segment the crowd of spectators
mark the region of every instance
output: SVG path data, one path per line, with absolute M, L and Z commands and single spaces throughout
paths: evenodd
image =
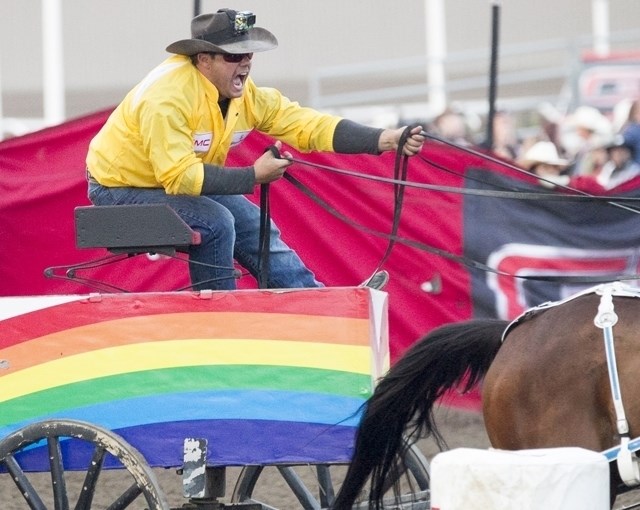
M 567 114 L 562 114 L 549 103 L 540 104 L 535 113 L 535 125 L 527 127 L 525 136 L 519 130 L 514 113 L 502 110 L 495 113 L 490 148 L 486 141 L 486 127 L 481 134 L 478 129 L 471 129 L 467 114 L 450 107 L 428 123 L 428 131 L 439 137 L 463 146 L 475 146 L 487 150 L 540 177 L 539 183 L 548 188 L 567 186 L 598 192 L 610 190 L 640 175 L 640 98 L 629 98 L 618 103 L 611 112 L 603 113 L 592 106 L 582 105 Z

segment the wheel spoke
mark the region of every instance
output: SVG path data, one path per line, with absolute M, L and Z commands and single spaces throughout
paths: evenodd
M 95 448 L 82 485 L 81 492 L 76 505 L 75 510 L 90 510 L 91 507 L 99 476 L 101 473 L 106 453 L 105 449 L 97 445 Z
M 236 484 L 232 498 L 233 502 L 242 502 L 249 501 L 250 496 L 253 494 L 257 480 L 262 472 L 263 468 L 262 466 L 245 466 L 242 470 Z
M 41 499 L 33 486 L 26 476 L 13 455 L 7 455 L 3 461 L 9 473 L 31 510 L 47 510 L 45 505 Z
M 298 500 L 303 506 L 303 510 L 320 510 L 321 508 L 320 504 L 311 493 L 308 489 L 305 484 L 292 467 L 284 466 L 278 466 L 279 472 Z
M 335 499 L 335 493 L 329 466 L 324 464 L 317 465 L 317 477 L 320 491 L 319 495 L 322 508 L 327 508 L 331 506 Z
M 59 439 L 56 437 L 48 437 L 47 444 L 53 493 L 54 497 L 54 508 L 57 510 L 69 510 L 69 504 L 64 474 L 64 469 L 63 465 Z
M 123 510 L 125 509 L 142 494 L 142 489 L 138 485 L 134 483 L 106 509 L 109 510 Z

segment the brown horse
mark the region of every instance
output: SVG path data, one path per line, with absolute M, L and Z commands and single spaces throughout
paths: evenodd
M 601 290 L 612 285 L 603 285 L 558 303 L 550 304 L 531 310 L 512 324 L 498 319 L 480 319 L 447 325 L 433 331 L 411 347 L 380 382 L 366 405 L 357 434 L 354 455 L 341 490 L 333 506 L 335 510 L 350 509 L 370 478 L 369 506 L 380 509 L 386 481 L 397 467 L 406 446 L 405 435 L 414 440 L 431 435 L 443 446 L 442 439 L 433 420 L 432 408 L 446 392 L 455 389 L 469 390 L 482 380 L 483 417 L 492 447 L 509 450 L 574 446 L 601 452 L 620 444 L 624 435 L 618 432 L 605 348 L 605 331 L 593 323 L 601 304 Z M 640 370 L 640 300 L 638 291 L 615 283 L 616 292 L 610 302 L 618 319 L 608 334 L 615 347 L 620 395 L 629 430 L 627 437 L 636 438 L 640 433 L 640 386 L 636 380 Z M 611 501 L 627 488 L 621 481 L 616 462 L 611 462 Z

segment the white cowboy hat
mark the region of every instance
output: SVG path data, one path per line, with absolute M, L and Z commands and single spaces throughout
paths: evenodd
M 171 44 L 166 48 L 168 52 L 190 56 L 206 52 L 239 54 L 266 51 L 276 48 L 278 44 L 276 37 L 266 29 L 254 26 L 256 16 L 248 11 L 237 11 L 229 9 L 220 9 L 216 13 L 202 14 L 192 19 L 191 26 L 191 32 L 192 38 L 177 41 Z
M 583 105 L 577 108 L 568 118 L 568 126 L 571 128 L 581 128 L 586 129 L 595 133 L 608 133 L 612 130 L 611 123 L 598 109 L 590 106 Z
M 528 149 L 523 158 L 522 164 L 525 168 L 530 169 L 536 165 L 541 163 L 561 167 L 565 167 L 569 165 L 569 161 L 559 157 L 555 144 L 549 141 L 541 141 L 536 143 Z

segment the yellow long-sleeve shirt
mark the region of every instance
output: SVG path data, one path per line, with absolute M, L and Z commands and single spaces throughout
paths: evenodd
M 304 152 L 333 150 L 333 135 L 340 118 L 320 113 L 291 101 L 273 88 L 257 87 L 251 79 L 247 79 L 242 97 L 231 100 L 225 119 L 218 104 L 218 91 L 185 56 L 176 55 L 169 58 L 153 70 L 125 97 L 90 144 L 87 159 L 87 166 L 93 178 L 104 186 L 162 188 L 169 194 L 200 195 L 203 182 L 205 164 L 224 165 L 230 147 L 239 143 L 254 129 L 270 135 Z

